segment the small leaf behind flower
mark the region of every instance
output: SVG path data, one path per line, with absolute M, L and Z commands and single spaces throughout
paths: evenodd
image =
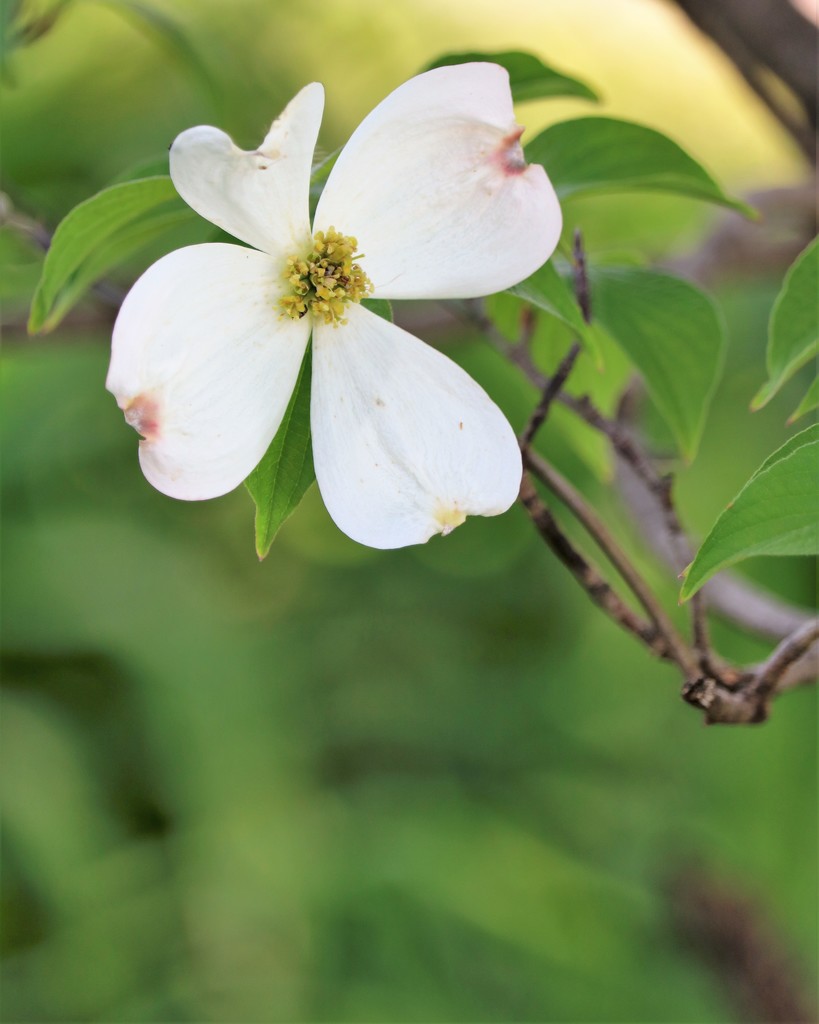
M 486 62 L 498 64 L 508 70 L 512 95 L 515 102 L 555 97 L 575 97 L 596 101 L 600 98 L 587 84 L 578 79 L 560 72 L 544 63 L 535 55 L 520 51 L 505 51 L 496 53 L 468 52 L 443 55 L 423 69 L 428 70 L 444 66 L 476 62 Z
M 755 215 L 751 207 L 726 195 L 707 171 L 675 142 L 658 131 L 632 122 L 606 117 L 586 117 L 553 124 L 525 146 L 526 160 L 544 165 L 560 199 L 583 194 L 629 191 L 663 192 L 688 196 L 730 207 L 748 216 Z
M 256 506 L 255 523 L 256 551 L 260 559 L 265 559 L 280 527 L 295 509 L 315 478 L 312 454 L 310 423 L 311 365 L 311 347 L 308 346 L 291 399 L 279 429 L 259 464 L 244 482 Z
M 28 328 L 31 333 L 52 330 L 97 280 L 168 230 L 186 222 L 194 222 L 197 216 L 184 204 L 168 176 L 157 176 L 114 185 L 89 198 L 70 211 L 57 227 L 43 265 L 42 274 L 33 299 Z
M 391 322 L 394 320 L 392 306 L 389 300 L 375 298 L 363 299 L 360 304 L 382 318 Z
M 751 556 L 766 555 L 810 555 L 819 553 L 819 520 L 816 513 L 817 480 L 819 476 L 819 425 L 814 425 L 790 439 L 759 467 L 736 497 L 719 516 L 686 572 L 680 600 L 686 601 L 719 570 Z

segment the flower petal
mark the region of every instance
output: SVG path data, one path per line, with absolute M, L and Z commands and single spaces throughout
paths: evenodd
M 312 83 L 300 91 L 274 123 L 257 151 L 244 151 L 235 146 L 227 134 L 216 128 L 204 126 L 188 129 L 177 137 L 170 149 L 170 173 L 175 186 L 184 200 L 199 214 L 237 238 L 267 253 L 281 257 L 300 250 L 309 240 L 309 185 L 312 160 L 323 111 L 324 91 L 320 83 Z
M 142 275 L 126 297 L 114 326 L 111 362 L 106 386 L 115 396 L 127 419 L 144 437 L 139 452 L 143 472 L 153 486 L 172 497 L 191 500 L 210 498 L 230 491 L 243 481 L 259 462 L 280 425 L 297 377 L 309 335 L 309 321 L 279 317 L 276 305 L 283 289 L 270 256 L 235 245 L 217 243 L 186 247 L 162 258 Z
M 315 228 L 320 231 L 330 226 L 356 238 L 365 257 L 359 261 L 375 287 L 375 295 L 386 298 L 462 298 L 488 294 L 505 289 L 530 275 L 554 252 L 562 226 L 559 202 L 542 166 L 525 164 L 519 141 L 522 130 L 515 122 L 507 71 L 495 64 L 474 63 L 438 68 L 415 77 L 391 93 L 358 127 L 334 166 L 316 211 Z
M 517 497 L 521 476 L 521 459 L 516 439 L 501 411 L 461 367 L 405 331 L 356 304 L 349 309 L 348 324 L 336 328 L 321 324 L 314 327 L 314 342 L 311 420 L 316 478 L 328 511 L 341 530 L 358 542 L 377 548 L 395 548 L 427 541 L 434 533 L 448 533 L 469 514 L 494 515 L 505 511 Z

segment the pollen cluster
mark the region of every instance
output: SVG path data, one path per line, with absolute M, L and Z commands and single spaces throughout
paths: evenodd
M 283 314 L 298 320 L 310 312 L 325 323 L 337 326 L 346 322 L 344 315 L 346 305 L 351 302 L 358 302 L 372 292 L 373 286 L 359 264 L 353 261 L 362 257 L 356 251 L 358 242 L 354 237 L 343 235 L 331 226 L 326 232 L 318 231 L 314 237 L 311 251 L 305 257 L 293 256 L 288 258 L 284 275 L 293 290 L 279 301 Z

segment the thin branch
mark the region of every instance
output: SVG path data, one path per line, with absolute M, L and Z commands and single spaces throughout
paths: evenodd
M 581 346 L 578 341 L 574 341 L 559 365 L 553 377 L 547 380 L 540 399 L 532 413 L 520 439 L 521 449 L 528 449 L 539 429 L 545 421 L 552 402 L 556 399 L 568 377 L 581 351 Z
M 698 666 L 697 659 L 666 614 L 656 597 L 624 551 L 598 515 L 564 477 L 539 455 L 526 448 L 523 456 L 526 467 L 552 491 L 584 527 L 616 569 L 649 616 L 657 633 L 663 637 L 669 655 L 688 676 L 697 674 Z
M 544 385 L 539 403 L 536 406 L 520 439 L 520 445 L 524 453 L 532 442 L 538 430 L 545 421 L 551 404 L 560 393 L 570 374 L 581 351 L 581 343 L 575 339 L 560 363 L 555 373 Z M 590 295 L 585 254 L 580 229 L 575 229 L 573 246 L 574 265 L 575 293 L 584 320 L 587 324 L 591 322 Z M 531 334 L 519 342 L 516 348 L 528 350 Z
M 747 631 L 768 639 L 779 640 L 798 629 L 811 619 L 810 613 L 784 601 L 747 580 L 728 571 L 720 573 L 703 587 L 706 604 L 714 613 Z M 634 471 L 632 465 L 618 458 L 616 470 L 617 488 L 633 521 L 639 524 L 640 538 L 657 557 L 675 571 L 679 563 L 667 531 L 665 519 L 644 482 Z M 687 564 L 693 557 L 693 548 L 687 542 L 683 553 Z
M 581 349 L 575 341 L 551 378 L 533 364 L 530 347 L 534 321 L 523 316 L 520 340 L 512 344 L 501 335 L 478 300 L 456 307 L 541 390 L 541 397 L 520 439 L 525 468 L 519 497 L 542 539 L 568 568 L 593 602 L 623 629 L 635 636 L 655 655 L 675 663 L 684 675 L 682 698 L 703 712 L 706 724 L 751 724 L 766 721 L 770 697 L 779 690 L 800 684 L 813 672 L 808 656 L 819 651 L 819 624 L 813 623 L 786 639 L 763 666 L 751 671 L 720 664 L 709 643 L 705 597 L 699 593 L 691 603 L 693 650 L 681 637 L 645 581 L 600 518 L 569 483 L 530 447 L 554 400 L 560 402 L 608 437 L 616 453 L 622 474 L 626 469 L 631 478 L 639 481 L 649 507 L 651 523 L 658 524 L 666 556 L 677 573 L 687 565 L 693 555 L 675 508 L 672 491 L 673 477 L 662 473 L 633 437 L 627 420 L 632 412 L 635 393 L 630 389 L 622 398 L 616 419 L 605 418 L 588 396 L 573 396 L 563 390 Z M 591 562 L 572 544 L 534 488 L 531 472 L 556 494 L 597 543 L 647 613 L 648 621 L 628 607 Z M 579 236 L 575 244 L 576 296 L 587 320 L 591 313 L 584 254 Z M 779 604 L 775 600 L 767 604 L 768 609 Z
M 696 671 L 697 661 L 632 563 L 599 518 L 576 490 L 555 469 L 529 448 L 538 430 L 545 421 L 552 403 L 561 392 L 581 351 L 580 341 L 575 340 L 552 377 L 546 381 L 541 397 L 519 440 L 525 466 L 556 494 L 584 526 L 610 560 L 649 615 L 652 625 L 650 633 L 635 617 L 598 573 L 569 542 L 544 504 L 539 500 L 528 476 L 524 476 L 521 499 L 541 535 L 570 569 L 596 602 L 620 623 L 634 632 L 654 649 L 657 638 L 661 638 L 664 655 L 677 663 L 687 676 Z M 575 294 L 585 322 L 591 322 L 591 302 L 585 255 L 580 231 L 576 229 L 574 237 Z M 517 351 L 528 350 L 528 337 L 514 346 Z
M 555 401 L 567 408 L 594 429 L 605 435 L 619 456 L 628 463 L 642 480 L 652 488 L 660 486 L 661 477 L 649 459 L 634 442 L 629 433 L 620 424 L 604 415 L 594 404 L 588 395 L 576 396 L 561 390 L 555 397 Z M 445 307 L 461 320 L 481 332 L 495 349 L 520 369 L 528 381 L 541 392 L 549 386 L 550 378 L 536 366 L 528 349 L 512 343 L 501 333 L 486 312 L 482 300 L 474 299 L 461 302 L 444 303 Z
M 591 302 L 587 263 L 583 242 L 582 234 L 579 228 L 575 228 L 573 240 L 574 280 L 575 296 L 586 325 L 592 322 Z
M 538 532 L 549 547 L 571 572 L 593 602 L 622 628 L 636 636 L 659 658 L 674 660 L 665 639 L 657 630 L 654 624 L 644 619 L 627 606 L 600 574 L 572 544 L 560 528 L 550 511 L 538 495 L 529 473 L 524 471 L 519 498 Z
M 601 520 L 574 488 L 542 458 L 530 448 L 538 430 L 545 421 L 552 403 L 561 393 L 581 351 L 581 343 L 575 339 L 552 377 L 546 380 L 541 397 L 519 439 L 524 465 L 552 490 L 583 525 L 620 574 L 652 620 L 650 630 L 633 615 L 603 578 L 570 543 L 545 505 L 539 500 L 528 475 L 524 476 L 520 498 L 541 535 L 575 575 L 593 599 L 617 621 L 637 635 L 654 650 L 658 638 L 662 640 L 663 655 L 676 662 L 687 676 L 696 671 L 697 661 L 668 618 L 648 586 Z M 581 233 L 577 230 L 574 237 L 575 294 L 585 322 L 591 322 L 591 304 L 586 262 Z M 514 347 L 518 352 L 529 349 L 526 337 Z
M 768 719 L 771 698 L 800 684 L 815 681 L 819 678 L 819 619 L 814 619 L 784 640 L 760 666 L 747 671 L 731 670 L 722 673 L 721 679 L 708 676 L 687 681 L 683 688 L 683 699 L 704 712 L 706 724 L 758 724 Z
M 803 685 L 819 682 L 819 640 L 815 640 L 802 656 L 788 666 L 780 677 L 774 692 L 774 697 Z
M 811 651 L 819 637 L 819 617 L 810 621 L 782 641 L 774 650 L 769 657 L 759 668 L 752 686 L 752 690 L 760 700 L 764 700 L 777 691 L 780 683 L 788 669 Z M 815 679 L 819 675 L 819 657 L 815 657 L 814 664 L 808 667 Z
M 672 492 L 674 480 L 673 475 L 662 475 L 654 469 L 653 463 L 649 462 L 654 470 L 654 480 L 647 480 L 645 473 L 639 474 L 658 510 L 669 545 L 672 566 L 677 574 L 681 573 L 692 559 L 691 549 L 676 510 Z M 690 612 L 694 647 L 699 657 L 701 669 L 708 674 L 714 671 L 714 659 L 710 642 L 707 618 L 707 608 L 704 595 L 699 592 L 690 601 Z M 626 434 L 630 434 L 628 421 L 633 414 L 636 390 L 630 385 L 622 395 L 617 409 L 617 422 Z

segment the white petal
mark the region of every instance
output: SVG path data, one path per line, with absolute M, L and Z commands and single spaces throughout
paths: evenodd
M 516 439 L 501 411 L 463 369 L 410 334 L 360 306 L 350 306 L 348 324 L 336 328 L 321 324 L 314 328 L 311 422 L 316 478 L 329 513 L 339 528 L 354 540 L 376 548 L 394 548 L 427 541 L 434 533 L 448 533 L 469 514 L 494 515 L 505 511 L 517 497 L 521 476 L 521 460 Z
M 313 83 L 301 90 L 274 123 L 257 151 L 244 151 L 235 146 L 228 135 L 216 128 L 202 125 L 185 131 L 176 138 L 170 150 L 170 172 L 175 186 L 184 200 L 199 214 L 239 239 L 269 254 L 284 257 L 301 250 L 310 238 L 309 211 L 309 186 L 311 166 L 323 110 L 324 90 L 320 83 Z
M 180 249 L 160 259 L 137 281 L 123 303 L 114 328 L 111 361 L 106 387 L 114 394 L 127 419 L 146 439 L 140 442 L 140 462 L 146 477 L 157 489 L 173 497 L 191 500 L 210 498 L 228 492 L 242 482 L 261 459 L 280 424 L 294 386 L 309 334 L 308 318 L 299 321 L 280 317 L 276 305 L 282 291 L 276 264 L 269 256 L 237 245 L 207 244 Z
M 475 63 L 434 69 L 406 82 L 374 109 L 354 133 L 332 171 L 316 211 L 315 228 L 320 231 L 330 226 L 355 237 L 365 258 L 359 262 L 375 285 L 375 294 L 389 299 L 474 297 L 499 291 L 529 276 L 552 254 L 560 235 L 562 221 L 558 200 L 542 166 L 525 164 L 519 140 L 522 130 L 515 122 L 507 72 L 496 64 Z

